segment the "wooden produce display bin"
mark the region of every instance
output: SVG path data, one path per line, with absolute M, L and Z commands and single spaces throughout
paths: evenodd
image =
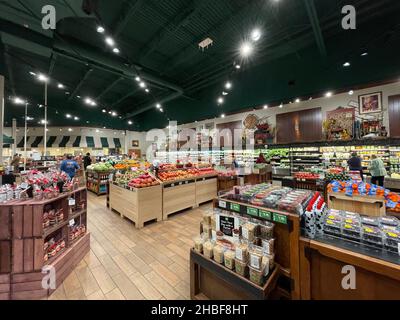
M 374 249 L 363 248 L 356 244 L 352 244 L 342 240 L 332 240 L 332 244 L 327 241 L 312 240 L 305 238 L 300 238 L 301 299 L 306 300 L 400 300 L 400 257 L 396 254 L 391 255 L 392 261 L 383 260 L 378 257 L 382 252 Z M 350 266 L 354 267 L 355 274 L 355 285 L 354 289 L 343 289 L 342 282 L 345 276 L 349 274 L 342 271 L 344 266 Z M 369 250 L 368 255 L 362 250 Z
M 196 179 L 190 179 L 188 180 L 179 180 L 172 182 L 164 182 L 162 186 L 163 190 L 163 220 L 167 220 L 169 215 L 181 211 L 185 209 L 192 208 L 196 207 Z
M 368 196 L 358 195 L 348 196 L 343 193 L 332 192 L 328 194 L 328 208 L 332 209 L 341 210 L 358 213 L 375 217 L 384 216 L 386 213 L 385 199 L 383 197 L 375 196 Z
M 114 184 L 110 184 L 110 192 L 109 196 L 110 200 L 110 209 L 118 212 L 123 217 L 125 217 L 135 223 L 136 228 L 143 228 L 145 222 L 154 220 L 158 221 L 162 221 L 162 186 L 160 185 L 139 189 L 133 188 L 130 190 L 120 187 Z
M 211 201 L 217 196 L 217 177 L 215 176 L 212 176 L 208 177 L 200 178 L 196 179 L 196 205 L 198 206 L 203 203 Z
M 56 281 L 58 287 L 63 281 L 90 250 L 90 236 L 86 229 L 87 221 L 86 213 L 87 203 L 87 192 L 85 187 L 68 193 L 64 193 L 53 199 L 38 201 L 31 200 L 23 201 L 16 200 L 0 205 L 1 219 L 5 222 L 5 215 L 11 215 L 7 225 L 1 225 L 0 234 L 5 235 L 4 231 L 8 228 L 10 250 L 4 250 L 9 246 L 3 246 L 4 241 L 0 240 L 0 299 L 10 299 L 14 300 L 37 299 L 45 298 L 52 293 L 51 289 L 43 288 L 42 280 L 45 275 L 42 271 L 44 266 L 54 266 L 56 270 Z M 50 208 L 56 210 L 62 209 L 63 215 L 52 226 L 44 227 L 43 213 Z M 64 249 L 60 246 L 52 257 L 47 260 L 43 259 L 48 256 L 43 245 L 52 238 L 57 239 L 56 241 L 64 240 L 65 244 Z M 77 225 L 85 225 L 86 230 L 73 240 L 69 237 L 72 218 Z M 8 293 L 6 284 L 9 280 L 9 288 Z M 59 270 L 55 265 L 59 264 Z
M 107 193 L 107 186 L 109 183 L 109 177 L 112 172 L 113 171 L 104 172 L 100 172 L 92 170 L 87 170 L 87 177 L 86 181 L 87 189 L 92 192 L 96 194 L 97 196 L 106 195 Z
M 191 297 L 192 300 L 267 300 L 275 289 L 279 276 L 280 269 L 278 265 L 271 271 L 264 286 L 259 286 L 253 283 L 248 279 L 228 269 L 214 261 L 196 252 L 192 249 L 190 252 L 190 269 Z
M 237 176 L 218 176 L 218 183 L 217 192 L 226 191 L 232 190 L 234 186 L 238 185 Z

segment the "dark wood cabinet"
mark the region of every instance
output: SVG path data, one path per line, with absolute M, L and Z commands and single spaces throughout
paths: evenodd
M 321 108 L 310 109 L 287 113 L 277 115 L 276 119 L 277 123 L 277 143 L 302 142 L 310 142 L 322 140 L 322 112 Z
M 400 95 L 396 95 L 392 96 L 389 96 L 389 124 L 390 136 L 393 137 L 400 137 L 400 125 L 399 127 L 400 119 Z

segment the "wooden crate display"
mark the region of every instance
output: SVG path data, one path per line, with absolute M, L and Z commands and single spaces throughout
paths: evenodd
M 137 228 L 142 228 L 146 222 L 154 220 L 158 221 L 162 221 L 162 186 L 160 185 L 139 189 L 134 189 L 130 190 L 111 184 L 110 187 L 110 208 L 120 213 L 122 217 L 125 217 L 134 222 Z
M 358 213 L 365 215 L 380 217 L 378 216 L 384 216 L 386 213 L 385 199 L 382 197 L 374 196 L 370 196 L 354 195 L 350 197 L 343 193 L 331 192 L 333 193 L 328 193 L 328 207 L 331 209 L 341 210 Z
M 218 179 L 218 188 L 217 186 L 218 192 L 223 191 L 228 191 L 232 190 L 234 186 L 238 185 L 237 178 L 237 176 L 231 176 L 227 177 L 223 176 L 219 176 Z
M 15 300 L 38 299 L 47 297 L 52 291 L 42 287 L 42 280 L 44 276 L 42 270 L 45 265 L 55 266 L 56 270 L 57 286 L 62 282 L 85 255 L 89 252 L 90 244 L 90 236 L 88 232 L 75 241 L 68 241 L 69 221 L 73 219 L 80 224 L 86 224 L 87 220 L 86 214 L 87 200 L 86 188 L 82 188 L 62 195 L 54 199 L 39 201 L 31 200 L 0 205 L 1 213 L 9 212 L 11 218 L 8 219 L 9 240 L 0 240 L 0 300 L 11 299 Z M 45 261 L 44 242 L 53 237 L 58 237 L 66 241 L 66 247 L 49 260 Z M 49 228 L 43 228 L 43 212 L 49 208 L 57 210 L 63 208 L 64 218 Z M 68 198 L 75 198 L 75 204 L 69 204 Z M 6 284 L 4 279 L 8 279 L 8 292 L 6 288 Z M 6 234 L 3 227 L 2 235 Z
M 191 208 L 196 207 L 196 180 L 186 180 L 184 181 L 179 181 L 172 183 L 164 183 L 163 188 L 163 219 L 167 220 L 169 215 L 183 210 Z
M 196 182 L 196 204 L 199 205 L 205 202 L 207 202 L 213 200 L 217 195 L 217 178 L 215 177 L 209 177 L 207 178 L 197 179 Z

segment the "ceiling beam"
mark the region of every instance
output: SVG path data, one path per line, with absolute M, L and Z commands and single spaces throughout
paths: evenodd
M 57 58 L 57 53 L 53 52 L 51 58 L 49 68 L 48 75 L 50 78 L 54 70 Z
M 161 29 L 146 45 L 141 51 L 140 55 L 139 62 L 141 62 L 150 54 L 159 47 L 168 35 L 174 35 L 180 28 L 184 26 L 197 14 L 198 14 L 199 10 L 207 5 L 211 2 L 214 2 L 214 0 L 191 0 L 189 5 L 183 10 L 171 21 L 167 23 L 165 27 L 161 28 Z
M 307 10 L 307 13 L 311 23 L 315 38 L 317 45 L 321 55 L 325 58 L 327 56 L 327 52 L 324 40 L 321 29 L 317 12 L 315 5 L 314 0 L 304 0 L 305 5 Z
M 76 94 L 77 94 L 84 83 L 88 78 L 93 71 L 92 67 L 91 69 L 90 67 L 85 73 L 83 77 L 78 84 L 71 94 L 68 100 L 71 100 L 75 98 Z
M 8 45 L 4 45 L 4 55 L 5 63 L 7 70 L 9 78 L 10 85 L 13 96 L 17 95 L 16 94 L 14 78 L 14 76 L 11 61 L 11 55 L 9 54 L 9 50 Z
M 102 93 L 95 98 L 95 100 L 99 100 L 103 97 L 119 83 L 126 78 L 122 77 L 119 77 L 121 78 L 118 78 L 102 91 Z
M 136 0 L 132 5 L 132 0 L 128 0 L 123 3 L 123 5 L 122 12 L 121 17 L 114 29 L 114 36 L 117 37 L 124 29 L 129 21 L 132 17 L 134 15 L 141 9 L 142 5 L 144 5 L 145 1 L 143 0 Z
M 136 90 L 130 92 L 125 95 L 111 105 L 111 109 L 112 108 L 118 105 L 125 100 L 130 97 L 136 94 L 139 90 L 140 89 L 136 89 Z

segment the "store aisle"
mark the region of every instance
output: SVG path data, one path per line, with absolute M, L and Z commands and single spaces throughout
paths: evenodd
M 91 251 L 74 271 L 64 282 L 49 299 L 63 300 L 68 299 L 128 299 L 189 299 L 189 251 L 192 244 L 192 240 L 198 233 L 203 211 L 211 206 L 210 204 L 172 216 L 168 221 L 150 224 L 141 230 L 135 229 L 132 223 L 107 209 L 105 203 L 105 198 L 88 194 L 88 227 L 91 234 Z

